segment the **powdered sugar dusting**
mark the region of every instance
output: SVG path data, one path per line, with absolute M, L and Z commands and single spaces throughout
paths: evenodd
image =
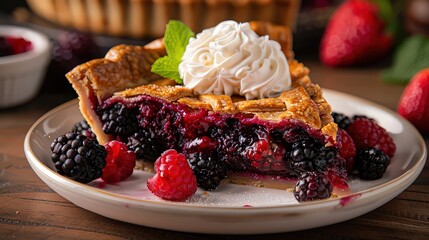
M 195 194 L 185 201 L 181 202 L 169 202 L 172 204 L 198 206 L 229 207 L 262 207 L 283 205 L 298 204 L 293 195 L 290 191 L 265 188 L 261 188 L 249 186 L 223 183 L 215 190 L 209 192 L 199 189 Z M 112 194 L 115 194 L 137 200 L 160 202 L 167 202 L 153 195 L 146 187 L 146 181 L 154 174 L 142 171 L 134 171 L 132 176 L 119 184 L 106 184 L 100 178 L 88 184 L 93 187 L 107 191 Z

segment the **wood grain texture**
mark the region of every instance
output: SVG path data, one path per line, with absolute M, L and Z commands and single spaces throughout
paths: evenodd
M 126 223 L 106 218 L 76 206 L 58 195 L 39 179 L 30 167 L 24 155 L 23 148 L 24 137 L 30 127 L 39 117 L 52 108 L 67 100 L 59 95 L 42 95 L 29 104 L 12 109 L 0 110 L 0 239 L 190 239 L 264 239 L 268 240 L 283 239 L 429 239 L 429 164 L 427 163 L 422 173 L 414 183 L 396 198 L 379 208 L 360 217 L 344 222 L 324 227 L 303 231 L 288 233 L 248 236 L 204 235 L 161 230 Z M 394 111 L 404 86 L 384 84 L 379 77 L 380 70 L 376 68 L 366 69 L 329 69 L 321 66 L 316 60 L 303 60 L 310 67 L 312 80 L 324 87 L 349 93 L 379 103 Z M 425 144 L 429 144 L 428 137 Z

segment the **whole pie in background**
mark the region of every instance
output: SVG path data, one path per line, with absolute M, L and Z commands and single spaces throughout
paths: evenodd
M 253 20 L 270 22 L 290 27 L 294 26 L 300 8 L 301 0 L 27 0 L 29 7 L 38 15 L 54 23 L 84 31 L 89 31 L 94 33 L 117 36 L 142 37 L 163 37 L 166 23 L 171 19 L 181 20 L 195 32 L 211 27 L 224 20 L 234 20 L 240 22 L 247 22 Z

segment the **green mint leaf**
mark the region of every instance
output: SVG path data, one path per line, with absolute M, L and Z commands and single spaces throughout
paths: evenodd
M 164 40 L 168 56 L 177 60 L 181 60 L 182 57 L 189 42 L 189 39 L 195 35 L 186 25 L 179 21 L 175 20 L 171 20 L 167 25 L 166 31 L 164 36 Z
M 186 25 L 179 21 L 175 20 L 171 20 L 167 25 L 166 30 L 164 37 L 164 42 L 167 53 L 167 56 L 158 59 L 153 65 L 151 71 L 164 77 L 172 79 L 176 81 L 177 83 L 182 84 L 183 80 L 181 79 L 178 71 L 178 67 L 181 61 L 183 55 L 189 42 L 189 39 L 195 35 Z
M 372 0 L 373 3 L 378 6 L 379 11 L 379 15 L 386 25 L 385 30 L 386 32 L 390 33 L 394 36 L 395 36 L 398 30 L 398 23 L 396 14 L 394 10 L 394 6 L 392 6 L 392 2 L 389 0 Z
M 393 63 L 391 67 L 387 69 L 382 72 L 382 77 L 384 81 L 394 83 L 406 83 L 421 69 L 429 67 L 429 38 L 424 36 L 415 35 L 406 39 L 398 48 L 394 56 Z
M 157 59 L 153 65 L 152 66 L 151 71 L 162 76 L 166 78 L 172 79 L 178 83 L 182 85 L 183 81 L 180 77 L 178 70 L 178 67 L 180 63 L 180 61 L 176 61 L 176 60 L 168 56 L 164 56 L 164 57 Z

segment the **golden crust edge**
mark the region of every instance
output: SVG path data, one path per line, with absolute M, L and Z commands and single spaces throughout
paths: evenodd
M 85 69 L 86 66 L 93 61 L 103 62 L 104 61 L 112 61 L 110 62 L 120 61 L 121 57 L 117 52 L 116 53 L 118 46 L 111 49 L 106 55 L 105 59 L 96 59 L 78 66 L 68 73 L 66 75 L 67 79 L 69 80 L 73 87 L 79 95 L 80 103 L 79 102 L 80 109 L 85 118 L 93 129 L 100 143 L 104 143 L 112 139 L 102 131 L 101 123 L 94 111 L 87 107 L 92 105 L 89 98 L 90 94 L 86 91 L 94 90 L 91 85 L 92 81 L 91 76 L 87 76 L 87 71 L 91 68 Z M 302 86 L 306 89 L 307 93 L 311 93 L 307 89 L 315 88 L 313 86 L 319 87 L 315 84 L 313 84 L 308 76 L 309 72 L 309 69 L 294 59 L 290 59 L 289 62 L 291 78 L 296 79 L 303 79 L 308 78 L 310 84 Z M 261 34 L 270 34 L 270 32 L 274 31 L 284 30 L 283 35 L 290 36 L 283 39 L 287 39 L 286 42 L 280 43 L 288 48 L 284 51 L 287 56 L 293 56 L 290 29 L 275 28 L 269 27 L 266 23 L 256 22 L 252 22 L 252 26 L 259 26 L 259 31 L 266 31 Z M 321 122 L 321 126 L 317 123 L 312 125 L 323 131 L 322 133 L 326 134 L 336 140 L 336 131 L 334 134 L 334 129 L 336 129 L 336 125 L 332 125 L 326 126 L 330 120 L 327 113 L 324 113 L 325 116 L 320 115 Z M 148 50 L 161 51 L 165 51 L 163 43 L 163 39 L 158 39 L 142 47 L 140 46 L 134 46 Z M 310 96 L 313 102 L 317 104 L 313 96 Z M 257 116 L 263 117 L 263 115 L 256 113 Z

